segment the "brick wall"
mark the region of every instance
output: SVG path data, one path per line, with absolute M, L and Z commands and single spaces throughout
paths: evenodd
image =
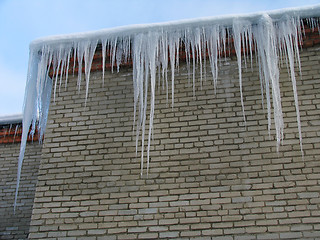
M 29 239 L 190 239 L 194 237 L 204 239 L 242 239 L 315 238 L 320 236 L 320 156 L 320 93 L 320 72 L 319 65 L 320 57 L 318 46 L 301 51 L 302 81 L 298 78 L 298 86 L 304 151 L 305 155 L 303 160 L 300 151 L 292 87 L 285 68 L 281 72 L 282 105 L 285 118 L 285 139 L 277 154 L 273 129 L 270 141 L 267 129 L 267 116 L 261 105 L 261 94 L 257 68 L 243 70 L 243 89 L 245 109 L 247 118 L 246 127 L 243 122 L 236 61 L 232 58 L 221 64 L 217 92 L 215 96 L 209 74 L 201 89 L 198 74 L 196 97 L 188 83 L 186 66 L 181 63 L 180 70 L 176 75 L 175 104 L 173 109 L 167 104 L 165 91 L 160 90 L 156 97 L 156 105 L 154 125 L 154 138 L 151 149 L 150 173 L 140 176 L 140 155 L 135 156 L 135 137 L 132 132 L 133 110 L 132 69 L 123 69 L 118 73 L 106 73 L 105 86 L 101 80 L 101 72 L 91 73 L 89 94 L 86 108 L 84 103 L 85 91 L 77 92 L 76 79 L 69 78 L 68 89 L 57 94 L 56 102 L 51 104 L 36 192 Z
M 17 165 L 20 147 L 20 143 L 1 143 L 0 146 L 0 219 L 0 239 L 26 239 L 28 235 L 34 197 L 37 179 L 38 170 L 40 165 L 41 151 L 42 146 L 37 143 L 33 143 L 29 142 L 27 145 L 23 168 L 21 178 L 18 203 L 15 216 L 14 213 L 13 208 L 16 185 Z M 8 142 L 8 138 L 11 139 L 10 136 L 7 138 L 1 138 L 1 142 Z

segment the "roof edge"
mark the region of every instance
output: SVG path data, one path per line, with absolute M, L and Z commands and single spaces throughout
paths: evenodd
M 10 115 L 6 115 L 0 116 L 0 125 L 14 124 L 21 123 L 22 123 L 23 115 L 21 114 L 12 114 Z
M 93 31 L 51 36 L 36 39 L 30 43 L 30 48 L 38 48 L 44 44 L 53 45 L 72 42 L 82 40 L 89 40 L 117 36 L 129 36 L 135 33 L 142 33 L 150 31 L 163 30 L 167 30 L 179 28 L 185 28 L 195 26 L 204 26 L 212 24 L 220 24 L 224 26 L 232 25 L 234 19 L 257 21 L 265 14 L 268 14 L 273 20 L 278 21 L 285 16 L 289 16 L 305 18 L 312 17 L 320 17 L 320 4 L 310 6 L 289 8 L 274 10 L 262 12 L 262 11 L 250 14 L 228 15 L 190 19 L 179 20 L 159 23 L 130 25 L 112 28 Z

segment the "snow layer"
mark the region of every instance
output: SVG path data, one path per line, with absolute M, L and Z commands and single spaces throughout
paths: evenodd
M 171 80 L 172 98 L 172 107 L 174 103 L 174 73 L 179 64 L 179 51 L 185 51 L 188 68 L 192 70 L 193 89 L 195 93 L 195 66 L 199 64 L 201 81 L 207 52 L 211 68 L 213 84 L 216 88 L 218 76 L 218 60 L 226 56 L 232 39 L 236 53 L 239 73 L 239 90 L 241 95 L 242 113 L 245 120 L 241 70 L 243 61 L 252 61 L 253 50 L 256 52 L 259 65 L 262 97 L 267 102 L 268 120 L 268 127 L 270 133 L 272 110 L 276 132 L 277 148 L 283 139 L 284 126 L 282 112 L 279 78 L 279 65 L 280 59 L 285 59 L 288 67 L 293 88 L 301 146 L 302 151 L 301 131 L 296 79 L 294 68 L 297 63 L 300 68 L 299 53 L 299 44 L 302 35 L 301 28 L 302 19 L 306 19 L 313 28 L 319 27 L 320 5 L 311 7 L 290 9 L 246 15 L 231 16 L 199 19 L 148 25 L 136 25 L 92 32 L 50 37 L 33 41 L 30 45 L 30 55 L 23 116 L 23 133 L 18 168 L 15 208 L 18 194 L 20 176 L 29 127 L 32 126 L 32 135 L 37 125 L 42 136 L 44 134 L 52 88 L 55 100 L 56 91 L 62 87 L 62 75 L 67 86 L 69 65 L 72 56 L 80 67 L 84 63 L 84 78 L 86 86 L 86 102 L 90 83 L 90 73 L 93 57 L 98 43 L 102 46 L 103 82 L 105 69 L 106 51 L 110 54 L 112 69 L 118 67 L 132 58 L 133 64 L 134 111 L 137 152 L 141 133 L 141 174 L 144 168 L 144 145 L 146 132 L 145 125 L 149 118 L 148 141 L 146 161 L 149 169 L 149 152 L 153 127 L 155 100 L 156 74 L 161 73 L 163 86 L 168 91 L 169 80 Z M 77 83 L 80 89 L 83 77 L 79 68 Z M 54 73 L 52 79 L 47 74 L 52 66 Z M 146 110 L 150 104 L 150 113 L 148 118 Z M 168 80 L 167 71 L 171 69 L 171 75 Z M 148 97 L 150 93 L 150 103 Z
M 23 114 L 22 116 L 22 114 L 14 114 L 10 115 L 6 115 L 0 116 L 0 125 L 13 124 L 18 123 L 22 123 Z

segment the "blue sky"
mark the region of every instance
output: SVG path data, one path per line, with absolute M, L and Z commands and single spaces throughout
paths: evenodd
M 151 23 L 220 15 L 249 13 L 291 7 L 305 6 L 317 4 L 320 4 L 320 0 L 0 0 L 0 116 L 18 113 L 22 113 L 22 109 L 28 62 L 29 43 L 35 39 L 46 36 L 72 33 L 96 30 L 114 27 L 134 24 Z

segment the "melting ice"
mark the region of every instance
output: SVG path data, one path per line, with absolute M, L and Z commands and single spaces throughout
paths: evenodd
M 86 92 L 86 103 L 90 84 L 90 72 L 93 59 L 97 46 L 101 44 L 102 54 L 102 80 L 104 84 L 105 65 L 106 57 L 110 56 L 112 71 L 132 59 L 133 65 L 134 110 L 134 121 L 136 137 L 136 148 L 138 152 L 139 138 L 141 134 L 141 174 L 144 167 L 144 141 L 146 131 L 145 127 L 148 118 L 149 124 L 146 155 L 147 170 L 149 166 L 149 153 L 154 119 L 156 75 L 160 74 L 162 78 L 161 83 L 168 93 L 168 85 L 171 80 L 172 98 L 172 107 L 174 103 L 174 73 L 179 65 L 179 55 L 181 51 L 185 51 L 187 65 L 192 77 L 193 89 L 195 93 L 195 70 L 198 63 L 200 70 L 200 82 L 205 71 L 205 60 L 209 59 L 214 88 L 217 84 L 218 74 L 218 61 L 228 55 L 228 48 L 233 45 L 236 53 L 239 75 L 239 89 L 241 97 L 242 113 L 245 122 L 245 116 L 242 83 L 242 64 L 247 65 L 247 61 L 252 61 L 253 52 L 255 52 L 259 65 L 259 73 L 262 98 L 267 102 L 268 122 L 268 128 L 270 134 L 272 110 L 276 134 L 277 149 L 283 139 L 284 128 L 279 81 L 279 65 L 280 59 L 284 59 L 288 66 L 294 94 L 301 149 L 302 144 L 300 118 L 295 73 L 294 69 L 296 64 L 300 67 L 299 50 L 302 35 L 303 19 L 314 29 L 319 29 L 320 6 L 299 9 L 295 9 L 243 16 L 234 16 L 223 18 L 210 18 L 161 24 L 143 25 L 132 26 L 81 34 L 68 35 L 41 39 L 31 43 L 23 118 L 23 132 L 18 167 L 17 182 L 14 207 L 16 206 L 22 165 L 29 128 L 32 135 L 38 126 L 41 140 L 45 130 L 52 88 L 55 100 L 56 91 L 60 91 L 62 85 L 67 86 L 70 61 L 73 57 L 73 66 L 79 65 L 77 84 L 80 92 L 80 86 L 85 80 Z M 52 78 L 48 77 L 50 69 L 54 69 Z M 168 80 L 167 71 L 171 69 L 171 75 Z M 84 79 L 83 79 L 81 66 L 84 66 Z M 147 117 L 148 104 L 151 111 Z

